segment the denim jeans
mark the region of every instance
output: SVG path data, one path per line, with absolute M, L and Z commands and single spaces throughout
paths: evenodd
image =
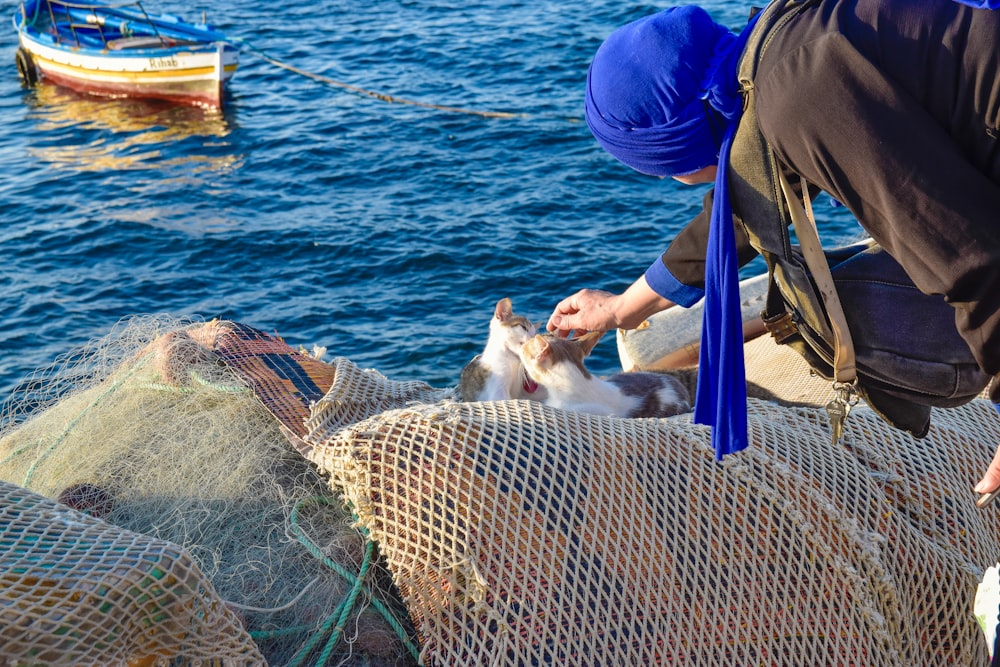
M 991 378 L 981 371 L 969 347 L 956 328 L 954 308 L 939 295 L 927 295 L 918 290 L 899 264 L 878 246 L 859 250 L 857 245 L 846 249 L 830 253 L 831 270 L 854 343 L 859 372 L 872 379 L 919 395 L 921 403 L 943 407 L 952 407 L 966 402 L 983 390 Z

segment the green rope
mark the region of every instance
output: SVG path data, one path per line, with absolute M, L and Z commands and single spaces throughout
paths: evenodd
M 353 582 L 356 578 L 354 574 L 326 556 L 310 541 L 298 523 L 298 510 L 301 505 L 310 501 L 319 501 L 326 505 L 335 505 L 334 501 L 325 496 L 316 496 L 299 502 L 293 510 L 290 519 L 293 531 L 302 544 L 318 559 L 327 567 L 335 571 L 349 582 Z M 408 641 L 406 630 L 391 611 L 377 598 L 371 596 L 370 603 L 390 625 L 407 646 L 414 658 L 417 659 L 419 653 L 414 645 Z M 361 529 L 362 534 L 367 538 L 367 531 Z
M 366 551 L 364 561 L 357 580 L 348 598 L 344 600 L 343 609 L 334 631 L 320 655 L 317 665 L 325 665 L 328 658 L 339 639 L 343 634 L 350 614 L 353 610 L 357 599 L 362 591 L 363 582 L 373 561 L 374 555 L 374 542 L 369 540 L 366 545 Z
M 214 390 L 221 393 L 246 393 L 250 391 L 250 388 L 244 385 L 237 384 L 233 385 L 222 384 L 209 381 L 200 375 L 195 369 L 190 369 L 189 375 L 193 381 L 200 385 Z
M 313 629 L 313 626 L 292 626 L 294 627 L 274 630 L 265 630 L 249 631 L 248 633 L 253 640 L 268 640 L 296 634 L 303 634 Z
M 392 612 L 364 586 L 364 580 L 370 569 L 375 557 L 375 541 L 367 540 L 365 554 L 358 574 L 356 575 L 326 556 L 308 537 L 299 522 L 299 510 L 307 503 L 333 506 L 335 501 L 325 496 L 314 496 L 300 501 L 294 506 L 289 519 L 292 531 L 296 537 L 314 557 L 320 560 L 323 565 L 337 573 L 352 585 L 352 590 L 333 613 L 326 619 L 320 629 L 298 653 L 288 667 L 298 667 L 305 658 L 316 646 L 322 637 L 326 636 L 332 627 L 333 631 L 322 651 L 322 657 L 317 666 L 323 665 L 342 635 L 348 619 L 360 595 L 363 590 L 372 606 L 394 630 L 415 661 L 419 659 L 419 652 L 416 646 L 410 639 L 405 629 Z M 367 538 L 367 531 L 362 530 L 362 534 Z
M 205 378 L 194 369 L 190 369 L 188 374 L 192 381 L 202 386 L 213 390 L 220 393 L 230 393 L 234 394 L 245 393 L 250 391 L 249 387 L 242 385 L 234 385 L 215 383 Z M 172 393 L 187 394 L 191 394 L 197 391 L 195 388 L 159 382 L 144 382 L 137 385 L 143 388 Z
M 317 633 L 312 636 L 288 664 L 288 667 L 299 667 L 306 656 L 314 650 L 321 639 L 331 631 L 331 626 L 336 624 L 316 663 L 317 667 L 324 665 L 343 634 L 344 628 L 364 585 L 364 580 L 371 566 L 374 549 L 374 542 L 369 541 L 366 546 L 365 555 L 358 575 L 355 579 L 351 591 L 334 612 L 328 616 Z
M 305 546 L 307 550 L 327 567 L 333 570 L 349 582 L 353 582 L 358 577 L 338 563 L 327 557 L 308 537 L 299 522 L 299 512 L 306 503 L 321 505 L 334 506 L 334 501 L 325 496 L 313 496 L 297 502 L 293 508 L 289 519 L 292 530 L 298 540 Z
M 157 382 L 141 382 L 143 383 L 137 383 L 137 387 L 163 392 L 181 394 L 191 394 L 195 391 L 193 388 Z

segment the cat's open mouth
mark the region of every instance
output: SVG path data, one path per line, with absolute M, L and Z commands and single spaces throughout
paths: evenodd
M 524 391 L 529 394 L 535 393 L 539 387 L 538 383 L 536 382 L 528 375 L 527 370 L 522 367 L 522 386 Z

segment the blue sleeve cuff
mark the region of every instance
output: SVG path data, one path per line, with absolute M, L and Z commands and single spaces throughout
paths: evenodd
M 999 415 L 1000 413 L 1000 403 L 993 403 L 994 407 L 998 413 Z
M 654 292 L 678 305 L 685 307 L 690 307 L 704 297 L 704 289 L 692 287 L 682 283 L 670 273 L 669 269 L 665 266 L 661 258 L 657 258 L 650 266 L 644 274 L 645 281 Z
M 955 0 L 958 2 L 975 8 L 988 9 L 1000 9 L 1000 0 Z

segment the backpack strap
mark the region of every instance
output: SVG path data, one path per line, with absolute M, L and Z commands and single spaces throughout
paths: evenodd
M 778 179 L 785 198 L 802 253 L 826 310 L 834 336 L 834 381 L 840 383 L 855 383 L 857 376 L 853 341 L 835 284 L 824 252 L 821 245 L 809 197 L 805 195 L 805 207 L 791 187 L 783 170 L 778 169 Z M 802 178 L 802 192 L 808 193 L 806 181 Z

